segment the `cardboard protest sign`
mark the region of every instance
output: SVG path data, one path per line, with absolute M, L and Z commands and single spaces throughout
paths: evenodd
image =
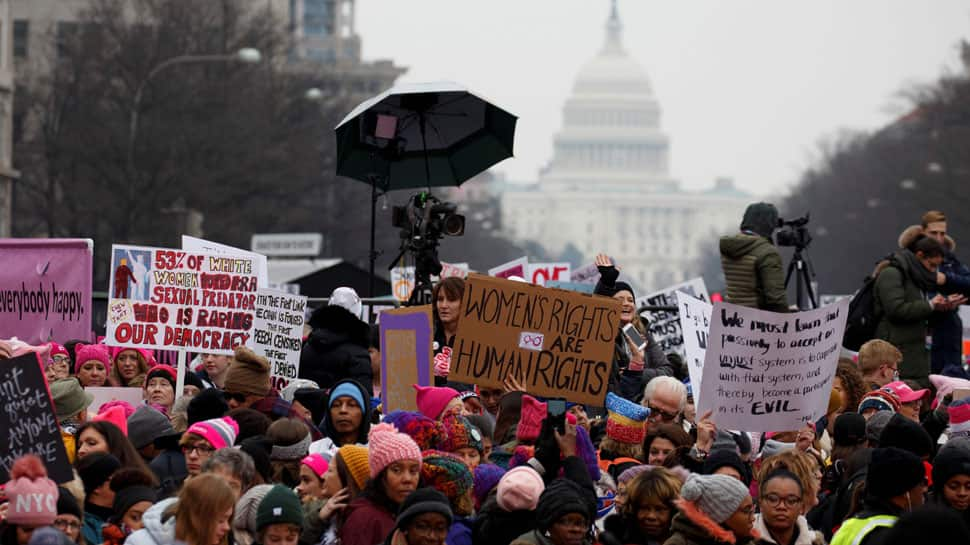
M 525 280 L 536 285 L 545 286 L 547 281 L 564 281 L 570 279 L 570 263 L 530 263 L 526 269 L 526 273 Z
M 684 346 L 684 337 L 679 319 L 676 312 L 660 311 L 647 311 L 642 314 L 649 322 L 649 329 L 654 339 L 665 353 L 676 352 L 682 357 L 686 357 Z M 709 301 L 709 296 L 703 278 L 696 278 L 687 281 L 644 296 L 638 297 L 635 302 L 638 309 L 644 306 L 677 306 L 676 292 L 683 292 L 695 298 L 705 301 Z
M 433 334 L 431 305 L 381 311 L 380 320 L 382 396 L 384 414 L 394 410 L 417 411 L 416 393 L 412 385 L 430 386 L 433 382 L 432 365 L 432 344 Z
M 396 267 L 391 270 L 391 286 L 394 297 L 399 301 L 404 302 L 408 301 L 415 286 L 415 267 Z
M 595 263 L 591 263 L 571 271 L 570 277 L 570 281 L 577 283 L 587 284 L 594 286 L 598 283 L 601 275 L 600 274 L 597 266 Z
M 250 257 L 193 252 L 171 249 L 118 245 L 112 246 L 112 268 L 107 315 L 106 344 L 113 346 L 128 346 L 158 349 L 184 348 L 189 351 L 231 355 L 235 347 L 247 344 L 252 332 L 258 285 L 256 260 Z
M 197 252 L 221 255 L 230 255 L 246 257 L 253 259 L 256 267 L 256 273 L 260 287 L 269 287 L 268 266 L 267 257 L 264 255 L 219 243 L 186 235 L 182 235 L 182 249 Z
M 683 345 L 686 353 L 685 362 L 688 368 L 689 376 L 696 406 L 701 393 L 702 379 L 712 312 L 713 307 L 709 302 L 703 301 L 683 292 L 679 291 L 676 294 L 679 311 L 679 321 L 683 336 Z
M 528 261 L 527 257 L 522 257 L 496 267 L 489 269 L 488 274 L 490 276 L 500 278 L 508 278 L 512 276 L 516 276 L 524 279 L 526 275 L 526 269 L 528 265 Z
M 257 292 L 253 330 L 247 346 L 268 359 L 271 366 L 270 371 L 273 388 L 280 390 L 292 380 L 298 377 L 304 320 L 307 298 L 299 295 L 293 295 L 280 291 L 260 288 Z
M 16 337 L 25 342 L 36 345 L 54 339 L 62 342 L 68 339 L 90 339 L 92 334 L 92 257 L 93 241 L 86 239 L 0 239 L 0 313 L 0 329 L 4 338 Z
M 466 282 L 458 331 L 452 354 L 449 380 L 499 388 L 510 374 L 523 379 L 528 392 L 541 396 L 564 397 L 572 401 L 602 406 L 607 390 L 614 352 L 614 341 L 619 327 L 620 305 L 617 300 L 471 274 Z
M 8 482 L 10 470 L 15 460 L 24 454 L 31 453 L 37 455 L 44 462 L 50 478 L 59 483 L 71 481 L 74 477 L 55 414 L 54 406 L 36 354 L 30 353 L 19 357 L 0 362 L 0 399 L 3 409 L 0 413 L 0 428 L 3 432 L 0 442 L 0 482 Z
M 93 395 L 94 399 L 90 406 L 90 410 L 95 413 L 99 412 L 102 405 L 112 401 L 124 401 L 135 407 L 137 407 L 143 403 L 143 389 L 136 387 L 87 387 L 84 391 Z
M 712 323 L 703 372 L 701 395 L 697 409 L 699 415 L 712 409 L 714 422 L 721 428 L 760 432 L 798 430 L 807 423 L 814 423 L 825 413 L 840 352 L 848 308 L 848 299 L 820 309 L 794 313 L 781 314 L 719 302 L 713 306 Z

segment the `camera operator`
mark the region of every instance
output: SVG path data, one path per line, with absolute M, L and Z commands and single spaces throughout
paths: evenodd
M 777 208 L 772 203 L 751 203 L 746 209 L 740 228 L 741 232 L 735 235 L 725 236 L 720 239 L 720 249 L 722 265 L 727 285 L 725 298 L 728 302 L 744 306 L 777 312 L 788 312 L 789 308 L 786 295 L 784 271 L 781 257 L 771 238 L 773 232 L 780 222 Z

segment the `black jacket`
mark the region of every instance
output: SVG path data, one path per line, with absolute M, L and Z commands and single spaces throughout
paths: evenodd
M 934 313 L 929 322 L 933 334 L 931 349 L 931 369 L 933 373 L 943 374 L 960 378 L 969 378 L 962 368 L 962 354 L 963 324 L 957 310 Z M 952 252 L 947 251 L 939 271 L 946 276 L 946 283 L 940 287 L 939 292 L 945 295 L 958 294 L 970 295 L 970 269 L 961 263 Z
M 344 308 L 337 306 L 325 306 L 314 311 L 308 323 L 313 329 L 303 346 L 300 361 L 299 377 L 315 381 L 321 389 L 330 390 L 340 379 L 353 379 L 362 385 L 367 391 L 365 399 L 369 400 L 373 396 L 372 385 L 373 377 L 369 352 L 370 327 Z

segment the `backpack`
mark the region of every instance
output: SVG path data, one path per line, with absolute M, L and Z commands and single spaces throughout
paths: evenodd
M 876 296 L 875 291 L 875 283 L 878 273 L 866 277 L 861 288 L 851 297 L 842 345 L 849 350 L 857 352 L 864 343 L 874 338 L 879 320 L 875 307 Z M 891 255 L 879 262 L 888 261 L 888 266 L 898 266 Z

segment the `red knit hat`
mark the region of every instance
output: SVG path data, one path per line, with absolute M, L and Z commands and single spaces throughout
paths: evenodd
M 368 447 L 370 474 L 371 479 L 376 477 L 380 472 L 393 463 L 404 460 L 415 460 L 420 465 L 422 461 L 422 455 L 418 446 L 412 438 L 405 434 L 401 433 L 391 424 L 381 423 L 371 428 L 368 437 Z
M 90 345 L 78 343 L 75 347 L 76 360 L 75 361 L 75 374 L 80 370 L 84 363 L 94 360 L 102 363 L 105 367 L 105 372 L 110 373 L 112 360 L 108 351 L 108 347 L 100 344 L 92 344 Z
M 516 434 L 518 441 L 533 442 L 538 439 L 543 421 L 547 414 L 547 404 L 539 401 L 533 397 L 528 395 L 522 395 L 520 418 L 518 425 Z
M 57 515 L 57 506 L 58 492 L 57 485 L 47 477 L 47 471 L 41 459 L 34 455 L 29 454 L 21 457 L 14 462 L 10 472 L 11 479 L 6 485 L 5 492 L 10 501 L 6 520 L 8 523 L 26 526 L 47 526 L 52 524 Z
M 416 391 L 416 403 L 420 412 L 429 418 L 437 420 L 451 400 L 459 397 L 461 393 L 451 388 L 413 385 Z

